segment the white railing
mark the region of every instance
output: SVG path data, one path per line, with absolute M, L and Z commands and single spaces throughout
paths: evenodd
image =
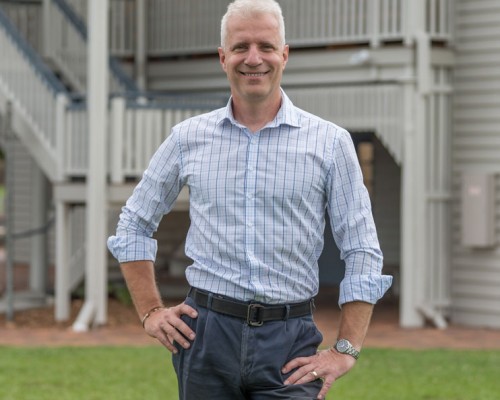
M 45 172 L 50 176 L 54 176 L 58 173 L 52 167 L 57 164 L 57 128 L 56 118 L 62 109 L 60 98 L 65 96 L 65 89 L 46 67 L 38 56 L 20 36 L 5 15 L 0 9 L 0 51 L 2 58 L 0 65 L 0 90 L 5 98 L 13 104 L 14 111 L 24 122 L 31 136 L 25 136 L 26 140 L 36 140 L 30 144 L 34 152 L 38 152 L 35 157 L 45 157 L 46 165 L 50 166 Z
M 227 99 L 207 97 L 203 103 L 200 98 L 176 97 L 169 97 L 157 98 L 148 104 L 144 99 L 128 100 L 123 97 L 114 97 L 111 102 L 109 118 L 109 169 L 112 183 L 122 183 L 127 179 L 139 179 L 154 152 L 170 133 L 173 126 L 187 118 L 209 111 L 217 107 L 225 105 Z M 88 119 L 85 103 L 75 104 L 68 107 L 65 123 L 66 139 L 63 165 L 65 176 L 85 176 L 87 172 L 89 159 L 88 148 Z
M 134 52 L 136 40 L 136 0 L 109 0 L 110 14 L 110 34 L 109 36 L 111 53 L 116 56 L 132 56 Z M 70 5 L 73 10 L 84 22 L 88 26 L 87 22 L 88 14 L 88 0 L 65 0 L 66 3 Z
M 352 132 L 370 132 L 374 130 L 380 140 L 388 150 L 398 165 L 403 165 L 403 149 L 404 137 L 402 130 L 405 125 L 403 108 L 404 102 L 404 93 L 401 85 L 391 84 L 378 85 L 341 87 L 287 89 L 287 93 L 296 105 L 307 110 L 314 110 L 314 113 L 325 119 L 332 121 Z
M 51 60 L 70 82 L 75 90 L 82 93 L 86 91 L 87 60 L 86 53 L 86 44 L 82 33 L 71 27 L 70 23 L 59 8 L 52 2 L 48 2 L 48 21 L 45 22 L 48 26 L 45 31 L 47 34 L 46 47 L 46 57 Z
M 85 101 L 71 98 L 62 85 L 48 69 L 39 57 L 26 44 L 0 9 L 0 50 L 2 57 L 0 64 L 0 100 L 6 99 L 14 105 L 16 113 L 21 115 L 25 125 L 29 127 L 31 137 L 25 136 L 25 146 L 37 157 L 41 157 L 42 150 L 49 166 L 45 171 L 50 179 L 64 179 L 71 176 L 86 176 L 89 161 L 88 144 L 88 117 Z M 147 165 L 149 158 L 169 133 L 175 124 L 188 117 L 211 110 L 225 104 L 227 99 L 201 95 L 196 97 L 190 96 L 169 96 L 133 99 L 117 98 L 111 101 L 110 122 L 110 171 L 114 182 L 121 182 L 126 178 L 138 178 Z M 21 129 L 16 134 L 22 136 L 26 133 Z
M 413 41 L 416 16 L 414 10 L 425 6 L 425 29 L 432 40 L 451 41 L 453 36 L 454 0 L 278 0 L 282 7 L 286 25 L 287 42 L 293 47 L 322 46 L 352 44 L 368 44 L 372 46 L 378 46 L 387 42 L 399 41 L 408 44 Z M 148 0 L 146 3 L 147 51 L 148 56 L 164 56 L 189 54 L 214 53 L 220 42 L 220 20 L 231 0 Z M 134 56 L 137 29 L 136 11 L 136 0 L 110 0 L 111 25 L 110 30 L 110 46 L 112 54 L 123 56 Z M 66 0 L 85 20 L 87 0 Z
M 110 48 L 113 55 L 118 56 L 133 56 L 136 39 L 136 0 L 109 0 L 110 14 L 110 33 L 109 37 L 110 43 Z M 87 22 L 88 14 L 88 0 L 65 0 L 66 3 L 70 5 L 73 10 L 84 22 L 88 26 Z
M 51 59 L 75 87 L 76 90 L 82 93 L 86 91 L 87 77 L 87 29 L 82 19 L 72 8 L 67 5 L 65 1 L 57 0 L 52 0 L 47 3 L 48 9 L 46 17 L 48 19 L 46 32 L 49 38 L 46 42 L 46 56 Z M 119 66 L 112 61 L 109 75 L 111 92 L 123 92 L 135 89 L 135 84 L 119 70 Z
M 0 6 L 4 12 L 17 28 L 20 33 L 35 50 L 39 53 L 41 53 L 43 43 L 42 26 L 42 12 L 41 1 L 27 1 L 19 2 L 0 0 Z
M 426 30 L 429 35 L 432 40 L 453 41 L 454 31 L 454 19 L 455 11 L 454 4 L 455 0 L 427 0 L 426 9 L 427 9 Z

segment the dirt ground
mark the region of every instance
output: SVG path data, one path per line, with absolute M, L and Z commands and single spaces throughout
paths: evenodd
M 86 332 L 76 332 L 71 328 L 84 302 L 80 299 L 73 299 L 70 318 L 64 322 L 56 322 L 54 316 L 54 307 L 50 306 L 15 312 L 14 322 L 7 322 L 4 314 L 0 314 L 0 345 L 17 346 L 73 346 L 120 345 L 159 345 L 156 341 L 145 334 L 133 307 L 118 300 L 121 296 L 110 296 L 108 304 L 108 317 L 106 325 L 92 328 Z M 423 328 L 413 329 L 404 329 L 399 326 L 399 313 L 397 300 L 389 294 L 376 306 L 371 325 L 364 346 L 373 347 L 420 349 L 431 348 L 494 349 L 500 349 L 500 329 L 473 328 L 451 325 L 447 329 L 439 330 L 430 325 Z M 331 345 L 336 339 L 340 314 L 337 304 L 338 294 L 334 288 L 320 288 L 320 295 L 316 300 L 315 320 L 324 337 L 324 346 Z M 14 285 L 19 290 L 26 289 L 26 279 L 28 271 L 27 266 L 17 266 Z M 0 246 L 0 298 L 5 292 L 3 250 Z M 170 305 L 178 303 L 181 299 L 173 300 Z
M 82 305 L 82 300 L 73 300 L 70 320 L 62 323 L 54 321 L 54 306 L 16 312 L 14 322 L 7 322 L 4 314 L 0 315 L 0 345 L 17 346 L 68 346 L 129 345 L 135 346 L 158 345 L 156 341 L 145 334 L 133 307 L 125 305 L 111 297 L 108 304 L 108 320 L 106 325 L 92 328 L 87 332 L 74 332 L 72 325 Z M 422 349 L 431 348 L 484 349 L 500 349 L 500 330 L 481 328 L 476 329 L 452 325 L 442 331 L 431 326 L 415 329 L 404 329 L 398 326 L 398 307 L 394 301 L 385 301 L 377 305 L 365 343 L 365 347 Z M 317 308 L 314 317 L 324 336 L 324 345 L 330 345 L 335 341 L 339 318 L 339 313 L 335 298 L 330 295 L 316 299 Z

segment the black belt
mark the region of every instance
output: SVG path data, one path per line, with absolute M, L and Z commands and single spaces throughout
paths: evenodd
M 249 326 L 261 326 L 264 322 L 282 320 L 310 315 L 314 312 L 314 299 L 303 302 L 286 305 L 270 305 L 251 302 L 244 302 L 216 294 L 211 293 L 195 288 L 191 288 L 188 295 L 200 306 L 214 311 L 223 314 L 243 319 Z

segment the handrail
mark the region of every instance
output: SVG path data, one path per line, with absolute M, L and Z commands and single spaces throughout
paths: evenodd
M 5 102 L 12 104 L 13 116 L 13 128 L 17 134 L 26 145 L 32 156 L 50 179 L 57 179 L 60 171 L 58 160 L 61 131 L 58 124 L 58 116 L 62 115 L 67 97 L 67 90 L 18 32 L 0 9 L 0 46 L 2 54 L 2 61 L 0 65 L 0 98 Z
M 7 34 L 12 38 L 12 40 L 22 52 L 26 58 L 31 64 L 35 72 L 44 79 L 50 89 L 55 93 L 68 93 L 67 89 L 63 85 L 53 72 L 44 62 L 39 55 L 30 45 L 18 32 L 4 12 L 0 9 L 0 26 L 2 26 Z
M 88 38 L 87 26 L 84 21 L 65 0 L 50 0 L 56 5 L 66 18 L 66 19 L 75 30 L 81 38 L 83 42 L 87 42 Z M 116 79 L 122 88 L 122 91 L 136 91 L 138 90 L 137 86 L 133 80 L 127 76 L 115 58 L 112 55 L 109 59 L 109 65 L 111 73 L 111 77 Z
M 0 6 L 6 15 L 17 29 L 19 32 L 38 53 L 41 50 L 43 45 L 42 24 L 42 19 L 41 15 L 42 9 L 41 0 L 0 0 Z
M 192 93 L 193 94 L 170 93 L 136 92 L 138 93 L 128 93 L 119 95 L 126 100 L 127 108 L 158 109 L 178 109 L 182 110 L 191 109 L 214 109 L 226 106 L 229 99 L 228 95 L 224 94 Z
M 20 112 L 32 129 L 32 135 L 23 139 L 30 150 L 35 153 L 41 149 L 31 138 L 41 144 L 46 154 L 39 156 L 50 159 L 44 172 L 52 179 L 64 179 L 69 176 L 86 176 L 89 162 L 88 135 L 88 118 L 85 95 L 70 93 L 17 32 L 4 13 L 0 9 L 0 30 L 7 33 L 0 35 L 0 44 L 4 58 L 0 64 L 0 93 L 14 100 Z M 128 92 L 120 95 L 123 103 L 122 112 L 116 116 L 116 108 L 110 107 L 110 121 L 120 121 L 123 130 L 116 130 L 116 124 L 110 123 L 110 128 L 124 145 L 116 149 L 110 158 L 118 161 L 113 164 L 112 174 L 123 182 L 126 177 L 138 178 L 146 166 L 149 157 L 169 133 L 173 125 L 188 117 L 223 106 L 228 102 L 227 96 L 217 96 L 206 94 L 195 94 L 189 95 L 169 94 L 159 95 L 151 93 Z M 136 138 L 138 132 L 144 132 L 144 144 Z M 15 132 L 22 137 L 24 132 Z M 131 141 L 138 143 L 130 147 Z

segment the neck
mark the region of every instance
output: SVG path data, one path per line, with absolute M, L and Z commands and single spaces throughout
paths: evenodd
M 236 98 L 238 97 L 233 96 L 232 104 L 233 116 L 237 121 L 248 128 L 252 132 L 256 132 L 261 129 L 275 118 L 280 108 L 282 99 L 281 100 L 281 92 L 280 96 L 266 102 L 257 102 L 253 103 Z

